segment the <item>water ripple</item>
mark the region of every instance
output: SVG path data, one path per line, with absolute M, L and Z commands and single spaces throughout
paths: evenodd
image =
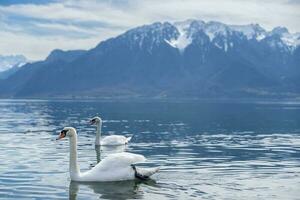
M 66 101 L 0 100 L 0 199 L 67 199 L 138 199 L 297 199 L 300 194 L 300 112 L 298 104 L 278 104 L 263 102 L 234 104 L 202 103 L 128 103 L 81 101 L 82 102 Z M 79 132 L 78 145 L 79 159 L 81 170 L 88 170 L 97 160 L 97 156 L 103 158 L 112 153 L 125 151 L 143 154 L 148 158 L 147 162 L 140 165 L 151 166 L 161 165 L 161 171 L 152 178 L 156 181 L 142 182 L 134 181 L 115 183 L 90 183 L 82 184 L 70 182 L 68 172 L 68 141 L 55 141 L 58 131 L 64 126 L 75 126 Z M 99 112 L 104 119 L 103 131 L 108 135 L 115 133 L 133 137 L 131 142 L 128 146 L 121 148 L 109 148 L 101 147 L 100 151 L 96 151 L 93 145 L 95 134 L 94 128 L 89 126 L 87 121 Z

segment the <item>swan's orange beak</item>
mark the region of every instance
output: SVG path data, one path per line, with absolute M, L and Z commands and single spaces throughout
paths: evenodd
M 56 139 L 57 140 L 59 140 L 65 137 L 66 137 L 66 133 L 63 131 L 61 131 L 59 135 Z

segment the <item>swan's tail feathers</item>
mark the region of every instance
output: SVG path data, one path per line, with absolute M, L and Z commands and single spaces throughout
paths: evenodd
M 127 138 L 126 143 L 126 144 L 133 138 L 131 137 L 127 137 L 126 140 Z
M 142 174 L 144 176 L 149 177 L 158 172 L 160 169 L 159 167 L 155 167 L 151 168 L 139 168 L 137 169 L 138 173 Z
M 150 176 L 151 176 L 157 172 L 158 172 L 160 168 L 159 167 L 149 168 L 136 168 L 136 166 L 132 165 L 132 167 L 135 172 L 135 177 L 142 180 L 146 180 L 150 178 Z

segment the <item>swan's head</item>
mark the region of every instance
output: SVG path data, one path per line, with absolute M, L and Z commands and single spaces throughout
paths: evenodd
M 102 119 L 99 117 L 97 116 L 95 117 L 90 120 L 90 124 L 93 125 L 94 125 L 98 124 L 102 122 Z
M 76 129 L 72 127 L 65 127 L 60 133 L 56 140 L 59 140 L 65 138 L 66 136 L 70 137 L 74 137 L 72 136 L 76 135 Z

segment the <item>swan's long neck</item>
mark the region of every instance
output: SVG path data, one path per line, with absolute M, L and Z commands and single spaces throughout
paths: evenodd
M 70 137 L 70 157 L 69 166 L 70 176 L 71 180 L 75 180 L 75 181 L 79 179 L 80 173 L 80 169 L 77 160 L 77 134 L 76 134 L 72 137 Z
M 101 120 L 98 124 L 97 122 L 96 133 L 95 145 L 100 145 L 101 135 L 102 122 Z
M 101 151 L 100 146 L 95 146 L 96 156 L 97 162 L 98 164 L 101 160 Z

